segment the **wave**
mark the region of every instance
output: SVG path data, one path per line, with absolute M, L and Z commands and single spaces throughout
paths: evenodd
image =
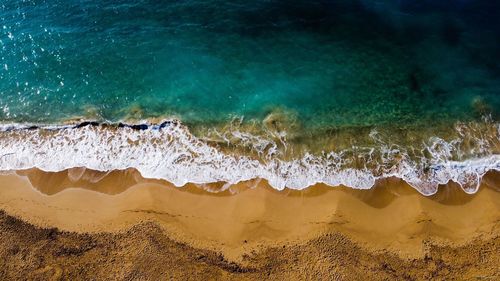
M 269 153 L 269 145 L 262 145 L 263 139 L 240 131 L 231 134 L 256 143 L 255 147 L 268 149 L 267 157 L 257 158 L 247 155 L 228 152 L 194 135 L 179 120 L 167 120 L 158 124 L 138 124 L 85 122 L 75 125 L 40 126 L 13 124 L 0 126 L 0 170 L 19 170 L 35 168 L 51 172 L 56 172 L 77 167 L 83 167 L 100 171 L 120 170 L 134 168 L 145 178 L 162 179 L 181 187 L 189 183 L 202 184 L 221 182 L 232 184 L 258 178 L 265 179 L 275 189 L 303 189 L 318 183 L 336 186 L 342 185 L 357 189 L 370 189 L 378 179 L 393 177 L 401 178 L 425 196 L 437 193 L 438 186 L 452 181 L 458 183 L 465 192 L 473 194 L 478 190 L 481 179 L 490 170 L 500 171 L 500 155 L 495 152 L 500 146 L 500 125 L 493 122 L 486 123 L 488 131 L 474 125 L 458 124 L 455 129 L 459 137 L 447 140 L 434 136 L 418 146 L 406 147 L 384 141 L 375 129 L 368 135 L 377 145 L 347 150 L 323 152 L 315 154 L 307 152 L 290 160 L 281 159 L 276 152 L 276 145 L 271 145 L 273 153 Z

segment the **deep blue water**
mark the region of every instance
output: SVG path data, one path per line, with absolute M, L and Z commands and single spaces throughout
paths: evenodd
M 149 1 L 3 0 L 0 7 L 0 119 L 4 122 L 57 123 L 76 117 L 111 121 L 176 116 L 188 124 L 224 122 L 236 116 L 260 120 L 275 109 L 292 113 L 307 127 L 336 127 L 395 124 L 402 125 L 477 119 L 490 113 L 496 121 L 500 109 L 500 1 L 412 1 L 408 0 L 392 1 L 345 0 L 329 1 Z

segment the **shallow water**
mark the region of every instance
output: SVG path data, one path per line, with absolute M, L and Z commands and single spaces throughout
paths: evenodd
M 400 176 L 424 193 L 432 193 L 438 183 L 452 180 L 460 182 L 466 190 L 474 192 L 482 175 L 489 169 L 498 169 L 500 94 L 500 4 L 490 1 L 368 1 L 193 1 L 21 1 L 5 0 L 0 5 L 0 122 L 14 124 L 15 130 L 5 127 L 0 144 L 0 169 L 13 169 L 38 167 L 50 170 L 66 169 L 78 165 L 102 170 L 129 167 L 136 168 L 148 176 L 163 178 L 179 184 L 187 182 L 236 181 L 257 177 L 266 178 L 278 188 L 289 187 L 302 188 L 317 182 L 338 183 L 365 189 L 379 177 Z M 86 120 L 113 123 L 168 119 L 177 118 L 188 127 L 160 132 L 151 129 L 141 132 L 139 149 L 133 146 L 137 132 L 126 129 L 110 130 L 91 129 L 59 130 L 56 137 L 44 129 L 28 130 L 20 124 L 43 126 Z M 56 160 L 54 150 L 66 151 L 74 156 Z M 96 158 L 84 147 L 103 146 Z M 131 151 L 142 151 L 143 160 L 130 159 Z M 242 169 L 231 173 L 224 172 L 228 163 Z M 181 147 L 186 139 L 198 144 L 197 148 Z M 116 146 L 129 153 L 120 158 Z M 154 167 L 142 168 L 141 162 L 151 162 Z M 207 168 L 206 162 L 218 163 Z

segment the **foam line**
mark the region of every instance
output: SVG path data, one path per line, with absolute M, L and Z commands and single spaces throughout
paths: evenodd
M 245 156 L 229 155 L 192 135 L 186 127 L 176 120 L 167 120 L 157 125 L 147 124 L 132 125 L 123 123 L 116 124 L 85 122 L 75 125 L 38 126 L 13 124 L 0 126 L 0 170 L 17 170 L 35 168 L 54 172 L 76 167 L 84 167 L 101 171 L 135 168 L 145 177 L 167 180 L 177 186 L 182 186 L 188 183 L 202 184 L 216 182 L 226 182 L 231 184 L 256 178 L 266 179 L 272 187 L 281 190 L 285 188 L 302 189 L 317 183 L 322 183 L 332 186 L 344 185 L 355 189 L 370 189 L 378 178 L 398 177 L 404 180 L 425 196 L 434 194 L 440 184 L 445 184 L 451 181 L 457 182 L 468 193 L 476 193 L 481 179 L 489 170 L 500 170 L 500 155 L 488 152 L 486 147 L 482 147 L 481 156 L 459 161 L 452 160 L 457 148 L 457 140 L 450 142 L 437 138 L 432 138 L 425 148 L 431 155 L 427 158 L 414 158 L 404 154 L 396 163 L 387 145 L 380 143 L 368 153 L 373 153 L 376 149 L 381 156 L 369 161 L 378 161 L 374 168 L 354 168 L 345 158 L 343 151 L 325 153 L 321 155 L 304 154 L 301 158 L 287 161 L 277 158 L 268 158 L 262 161 Z

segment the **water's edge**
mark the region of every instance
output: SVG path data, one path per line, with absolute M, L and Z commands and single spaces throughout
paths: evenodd
M 358 168 L 344 158 L 345 153 L 341 151 L 325 153 L 320 155 L 306 154 L 297 159 L 289 160 L 282 160 L 278 158 L 256 159 L 243 155 L 226 154 L 216 147 L 208 144 L 190 133 L 188 129 L 177 120 L 166 120 L 158 124 L 138 123 L 140 124 L 86 122 L 70 125 L 51 125 L 7 124 L 0 126 L 0 171 L 22 170 L 36 168 L 48 172 L 57 172 L 72 168 L 83 167 L 101 172 L 134 168 L 145 178 L 158 179 L 167 181 L 178 187 L 191 183 L 198 184 L 207 184 L 217 182 L 233 184 L 254 179 L 264 179 L 275 189 L 304 189 L 319 183 L 331 186 L 345 186 L 356 189 L 371 189 L 377 180 L 394 177 L 402 179 L 422 194 L 428 196 L 435 194 L 438 190 L 438 186 L 452 181 L 458 183 L 466 193 L 473 194 L 477 192 L 482 178 L 488 171 L 500 171 L 500 154 L 483 152 L 483 156 L 456 161 L 451 155 L 456 147 L 456 142 L 443 143 L 443 139 L 436 139 L 427 149 L 431 152 L 428 158 L 410 158 L 400 151 L 390 152 L 390 146 L 381 145 L 381 157 L 368 160 L 378 164 Z M 368 156 L 376 154 L 372 150 Z

